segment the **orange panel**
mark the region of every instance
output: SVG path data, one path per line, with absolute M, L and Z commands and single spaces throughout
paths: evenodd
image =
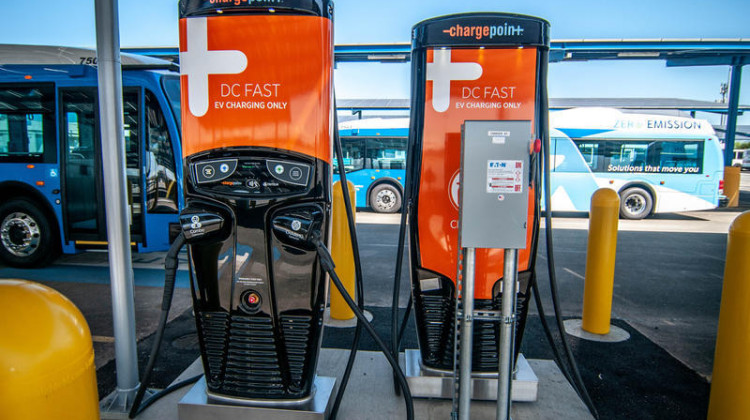
M 458 240 L 458 216 L 456 178 L 460 167 L 461 124 L 466 120 L 529 120 L 533 122 L 535 114 L 536 80 L 536 48 L 507 48 L 503 49 L 428 49 L 425 94 L 425 110 L 418 210 L 418 229 L 421 263 L 423 268 L 437 272 L 455 281 Z M 503 274 L 503 251 L 495 249 L 477 249 L 476 257 L 475 299 L 492 299 L 492 286 Z M 463 78 L 475 78 L 472 80 L 450 80 L 450 102 L 433 99 L 435 73 L 431 73 L 430 64 L 436 61 L 436 50 L 439 59 L 449 63 L 478 63 L 481 67 L 481 73 L 474 67 L 463 73 Z M 529 249 L 534 223 L 528 223 L 527 249 L 519 251 L 519 271 L 528 269 L 530 253 Z M 529 220 L 533 220 L 534 194 L 533 188 L 529 193 Z
M 258 15 L 197 17 L 180 19 L 181 95 L 182 99 L 183 155 L 187 156 L 216 148 L 240 146 L 262 146 L 298 152 L 330 162 L 332 153 L 331 145 L 332 127 L 332 25 L 329 19 L 310 16 Z

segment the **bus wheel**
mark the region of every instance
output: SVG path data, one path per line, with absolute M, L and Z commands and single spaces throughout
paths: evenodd
M 53 228 L 45 214 L 32 202 L 22 199 L 16 199 L 3 203 L 0 207 L 0 259 L 9 265 L 19 267 L 36 267 L 46 265 L 56 256 L 58 248 L 54 242 L 55 238 Z
M 370 206 L 375 212 L 382 213 L 393 213 L 398 211 L 401 207 L 402 198 L 399 190 L 395 187 L 389 184 L 380 184 L 373 188 L 370 194 Z
M 626 219 L 637 220 L 645 218 L 651 213 L 653 206 L 653 200 L 649 192 L 641 188 L 633 187 L 634 188 L 629 188 L 620 193 L 620 216 Z

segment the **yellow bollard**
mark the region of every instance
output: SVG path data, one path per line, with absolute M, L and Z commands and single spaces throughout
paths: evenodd
M 51 419 L 99 419 L 99 409 L 92 341 L 88 326 L 82 315 L 72 302 L 56 291 L 43 285 L 23 280 L 0 280 L 0 417 L 4 420 Z
M 724 194 L 728 199 L 727 207 L 738 207 L 739 203 L 740 179 L 741 168 L 729 166 L 724 168 Z
M 354 260 L 346 210 L 341 182 L 334 182 L 333 187 L 332 235 L 331 253 L 336 266 L 335 270 L 350 296 L 354 299 L 355 295 L 355 275 Z M 346 320 L 354 318 L 354 314 L 334 285 L 330 286 L 330 312 L 331 318 L 339 320 Z M 352 208 L 356 209 L 355 187 L 353 182 L 347 181 Z
M 582 329 L 587 332 L 604 335 L 610 332 L 611 311 L 614 281 L 614 274 L 620 201 L 619 196 L 613 189 L 601 188 L 592 195 L 585 275 L 582 323 Z
M 750 413 L 750 361 L 747 356 L 750 345 L 750 304 L 750 257 L 750 211 L 746 211 L 735 219 L 729 229 L 724 277 L 711 387 L 708 420 L 732 420 L 747 419 Z

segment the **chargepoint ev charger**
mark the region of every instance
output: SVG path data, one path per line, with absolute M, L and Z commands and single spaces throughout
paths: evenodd
M 334 417 L 354 360 L 351 356 L 333 410 L 328 408 L 334 380 L 328 377 L 322 387 L 315 375 L 321 342 L 328 274 L 359 320 L 386 356 L 405 399 L 408 419 L 414 415 L 409 385 L 396 360 L 362 313 L 362 295 L 358 304 L 345 292 L 330 256 L 331 164 L 335 142 L 339 164 L 343 165 L 340 140 L 334 134 L 332 3 L 327 0 L 260 0 L 236 2 L 180 0 L 180 46 L 185 207 L 180 214 L 182 229 L 167 255 L 162 315 L 143 383 L 129 415 L 132 419 L 146 406 L 177 387 L 199 381 L 180 403 L 180 418 L 203 418 L 222 406 L 222 418 L 234 418 L 248 413 L 231 407 L 260 407 L 261 418 L 277 408 L 300 407 L 300 418 Z M 540 183 L 539 137 L 547 138 L 546 71 L 549 23 L 535 17 L 501 14 L 467 14 L 426 20 L 414 27 L 411 132 L 407 212 L 409 216 L 411 274 L 422 366 L 443 372 L 454 368 L 454 315 L 459 254 L 458 221 L 462 128 L 467 121 L 489 121 L 522 122 L 520 131 L 528 131 L 529 160 L 523 160 L 519 180 L 503 179 L 507 171 L 495 169 L 486 189 L 498 198 L 523 191 L 529 206 L 520 216 L 524 233 L 520 238 L 518 315 L 518 342 L 523 331 L 537 245 Z M 205 376 L 199 375 L 163 390 L 139 405 L 158 351 L 170 307 L 179 250 L 186 243 L 197 328 Z M 499 309 L 503 251 L 479 248 L 476 253 L 476 309 Z M 498 370 L 497 324 L 479 322 L 473 333 L 473 371 L 488 372 Z M 495 131 L 471 136 L 494 142 L 517 142 L 527 138 L 513 125 L 513 135 Z M 351 205 L 344 195 L 355 252 L 356 242 Z M 402 224 L 400 243 L 404 240 L 406 224 Z M 195 411 L 202 404 L 209 411 Z
M 180 2 L 180 52 L 186 207 L 180 215 L 189 251 L 194 308 L 209 399 L 234 403 L 260 404 L 266 401 L 302 401 L 311 398 L 321 340 L 327 285 L 325 273 L 318 261 L 312 236 L 328 241 L 329 233 L 333 114 L 332 65 L 333 61 L 332 6 L 328 0 L 293 0 L 234 2 L 184 0 Z
M 520 343 L 528 309 L 529 289 L 533 276 L 538 234 L 540 176 L 539 139 L 546 129 L 546 73 L 549 44 L 549 24 L 542 19 L 518 15 L 491 13 L 474 13 L 435 18 L 421 22 L 413 28 L 412 66 L 412 117 L 410 131 L 410 166 L 407 177 L 410 181 L 409 227 L 412 288 L 422 368 L 445 371 L 454 369 L 454 316 L 456 297 L 457 264 L 460 252 L 459 239 L 459 197 L 462 123 L 469 120 L 506 121 L 524 121 L 531 130 L 525 135 L 490 133 L 493 143 L 527 141 L 531 160 L 521 177 L 513 177 L 513 170 L 503 171 L 499 168 L 488 168 L 487 188 L 499 201 L 522 192 L 528 194 L 525 247 L 519 250 L 518 273 L 520 286 L 518 291 L 516 343 Z M 479 247 L 476 251 L 474 310 L 500 310 L 504 250 Z M 472 371 L 477 372 L 498 372 L 498 323 L 494 321 L 474 321 Z

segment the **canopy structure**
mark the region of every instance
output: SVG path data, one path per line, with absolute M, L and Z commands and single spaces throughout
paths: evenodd
M 664 60 L 668 67 L 689 66 L 725 65 L 731 67 L 731 75 L 728 89 L 729 97 L 727 104 L 718 104 L 710 109 L 689 108 L 685 110 L 727 113 L 725 131 L 725 161 L 731 162 L 737 129 L 736 123 L 739 112 L 748 108 L 739 106 L 742 67 L 750 62 L 750 39 L 740 38 L 726 38 L 719 39 L 697 38 L 695 39 L 588 39 L 552 40 L 549 57 L 551 62 L 606 60 Z M 359 62 L 403 63 L 410 61 L 411 43 L 393 43 L 391 44 L 344 44 L 336 46 L 334 51 L 336 63 Z M 145 47 L 143 48 L 127 48 L 123 51 L 162 58 L 178 62 L 178 51 L 176 47 Z

